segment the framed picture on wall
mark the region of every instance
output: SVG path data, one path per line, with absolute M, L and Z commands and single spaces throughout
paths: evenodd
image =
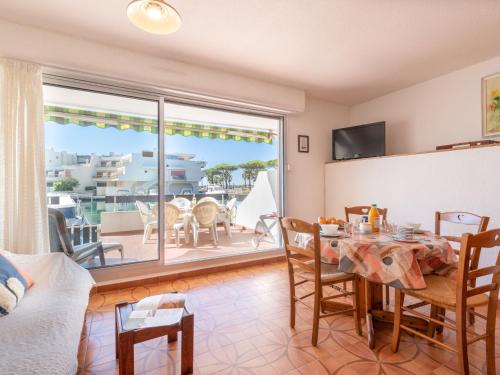
M 500 136 L 500 73 L 499 73 L 482 78 L 482 117 L 483 137 L 491 137 Z
M 304 153 L 308 153 L 309 151 L 309 136 L 305 135 L 298 135 L 298 152 Z

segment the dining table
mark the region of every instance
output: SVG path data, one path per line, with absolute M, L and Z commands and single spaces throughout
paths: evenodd
M 361 314 L 366 316 L 366 321 L 369 347 L 373 348 L 375 344 L 374 320 L 393 323 L 393 314 L 383 302 L 383 285 L 404 289 L 422 289 L 426 288 L 424 276 L 431 274 L 448 275 L 456 269 L 458 258 L 448 241 L 443 237 L 435 235 L 430 232 L 424 232 L 414 235 L 413 239 L 408 241 L 399 240 L 393 233 L 371 233 L 367 234 L 357 233 L 348 234 L 339 231 L 336 236 L 321 236 L 320 242 L 321 262 L 338 265 L 339 271 L 358 275 L 364 282 L 358 283 L 358 297 L 360 301 Z M 423 331 L 427 329 L 428 322 L 420 318 L 411 316 L 403 316 L 402 320 L 413 328 Z M 314 246 L 314 241 L 310 235 L 298 234 L 295 240 L 298 246 L 310 248 Z M 326 301 L 325 310 L 344 310 L 350 305 L 340 302 Z

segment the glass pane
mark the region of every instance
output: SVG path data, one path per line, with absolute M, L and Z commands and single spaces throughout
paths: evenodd
M 67 88 L 44 85 L 45 114 L 46 174 L 49 214 L 51 251 L 64 251 L 73 253 L 72 258 L 86 268 L 93 268 L 158 259 L 157 223 L 158 181 L 158 106 L 156 102 Z M 69 240 L 65 247 L 61 243 L 57 225 L 58 219 L 63 221 L 64 234 Z M 99 242 L 103 244 L 104 264 L 100 260 Z M 64 214 L 63 220 L 57 212 Z
M 275 216 L 280 213 L 279 142 L 280 119 L 264 117 L 188 105 L 165 103 L 165 179 L 167 240 L 165 244 L 165 260 L 167 264 L 235 255 L 251 252 L 276 249 L 279 245 L 278 227 Z

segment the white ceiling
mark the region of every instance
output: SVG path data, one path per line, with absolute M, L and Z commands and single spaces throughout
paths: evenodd
M 478 62 L 500 55 L 500 1 L 494 0 L 169 0 L 183 18 L 183 26 L 176 34 L 160 36 L 144 33 L 131 25 L 126 16 L 127 0 L 52 0 L 34 1 L 0 0 L 0 18 L 16 22 L 167 58 L 219 69 L 304 89 L 311 95 L 346 104 L 355 104 Z

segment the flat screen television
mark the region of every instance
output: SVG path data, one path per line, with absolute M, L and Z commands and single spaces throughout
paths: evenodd
M 385 122 L 378 122 L 362 125 L 332 130 L 333 160 L 347 160 L 351 159 L 375 157 L 385 155 Z

